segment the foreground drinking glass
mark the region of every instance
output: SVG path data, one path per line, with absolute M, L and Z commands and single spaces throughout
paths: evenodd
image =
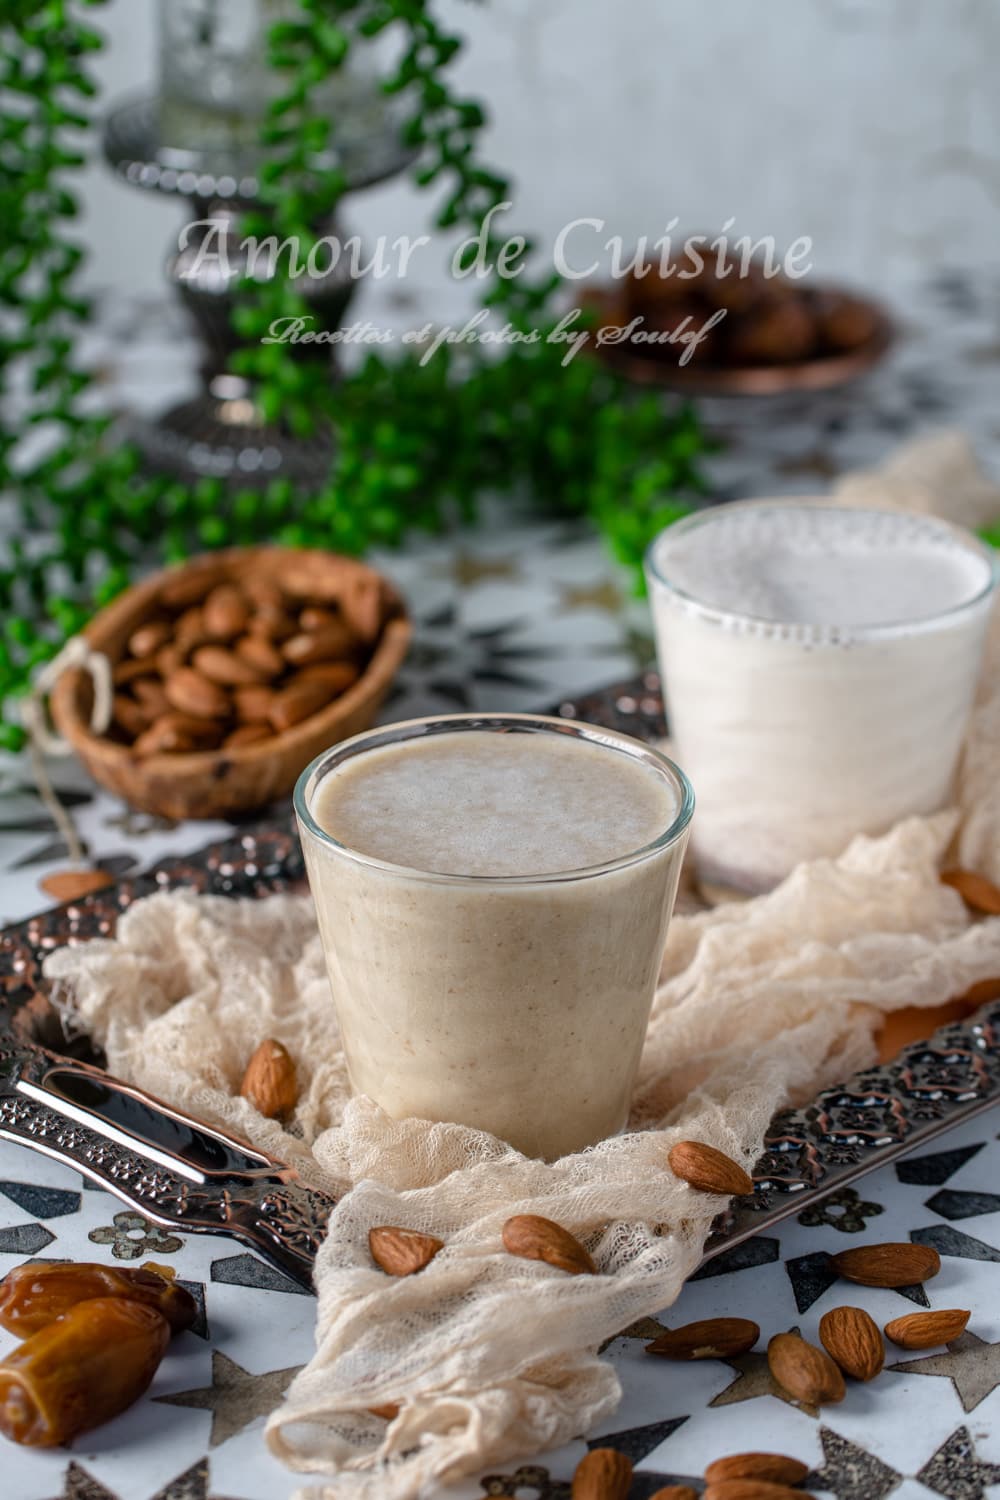
M 694 802 L 684 775 L 658 752 L 627 737 L 558 719 L 521 715 L 455 716 L 409 721 L 365 733 L 329 750 L 305 770 L 296 787 L 295 806 L 352 1085 L 394 1116 L 452 1121 L 487 1130 L 532 1156 L 554 1159 L 621 1131 L 626 1120 Z
M 768 890 L 803 860 L 839 854 L 857 833 L 880 834 L 908 815 L 929 813 L 947 804 L 978 676 L 995 581 L 993 555 L 972 534 L 935 518 L 801 501 L 755 501 L 719 506 L 692 516 L 661 533 L 648 551 L 646 565 L 673 746 L 699 786 L 699 819 L 691 847 L 699 879 L 706 890 Z

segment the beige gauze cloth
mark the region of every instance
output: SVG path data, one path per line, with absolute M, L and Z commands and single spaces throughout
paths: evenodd
M 297 1165 L 305 1179 L 341 1196 L 316 1266 L 318 1318 L 315 1354 L 266 1424 L 269 1447 L 293 1468 L 321 1475 L 322 1500 L 423 1500 L 448 1481 L 571 1440 L 611 1413 L 621 1396 L 617 1375 L 596 1349 L 632 1322 L 672 1304 L 697 1263 L 720 1203 L 675 1179 L 665 1163 L 670 1144 L 685 1137 L 709 1142 L 750 1167 L 773 1112 L 871 1063 L 882 1013 L 905 1006 L 934 1006 L 1000 974 L 1000 918 L 973 920 L 956 891 L 938 881 L 941 864 L 957 860 L 1000 880 L 1000 626 L 996 624 L 953 810 L 904 822 L 880 839 L 858 837 L 840 858 L 802 866 L 768 896 L 673 919 L 627 1134 L 550 1165 L 525 1159 L 493 1138 L 459 1126 L 389 1118 L 367 1099 L 351 1097 L 311 906 L 304 896 L 277 896 L 254 903 L 171 891 L 139 902 L 121 918 L 116 938 L 52 954 L 46 966 L 60 1001 L 101 1044 L 115 1073 Z M 861 476 L 844 486 L 844 499 L 934 510 L 979 525 L 985 484 L 960 440 L 947 436 L 891 465 L 889 476 Z M 601 1274 L 575 1277 L 504 1253 L 500 1228 L 509 1216 L 524 1210 L 554 1218 L 587 1242 Z M 250 1050 L 269 1035 L 283 1040 L 297 1061 L 302 1093 L 289 1132 L 260 1116 L 237 1092 Z M 420 1275 L 390 1280 L 370 1261 L 366 1232 L 377 1224 L 397 1224 L 438 1235 L 446 1247 Z M 388 1404 L 400 1408 L 388 1421 L 367 1411 Z

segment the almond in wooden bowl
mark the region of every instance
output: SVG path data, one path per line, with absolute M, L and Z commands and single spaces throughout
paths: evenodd
M 89 645 L 109 657 L 115 673 L 116 715 L 106 736 L 90 731 L 91 686 L 89 677 L 75 669 L 62 674 L 50 698 L 53 720 L 93 777 L 136 808 L 170 818 L 209 818 L 251 811 L 290 793 L 301 770 L 324 749 L 371 726 L 406 653 L 412 630 L 401 596 L 381 574 L 355 559 L 314 550 L 261 547 L 213 552 L 143 580 L 97 614 L 83 632 Z M 307 641 L 288 654 L 281 647 L 295 636 L 320 635 L 324 637 L 314 649 Z

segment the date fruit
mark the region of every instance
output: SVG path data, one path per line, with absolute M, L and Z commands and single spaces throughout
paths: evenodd
M 61 1317 L 40 1330 L 0 1361 L 0 1430 L 8 1439 L 27 1446 L 48 1447 L 58 1446 L 120 1414 L 148 1388 L 170 1340 L 170 1324 L 155 1308 L 113 1296 L 80 1301 Z
M 14 1268 L 0 1282 L 0 1327 L 22 1339 L 30 1337 L 62 1316 L 82 1301 L 117 1297 L 153 1307 L 167 1320 L 173 1332 L 182 1331 L 192 1326 L 197 1314 L 197 1306 L 192 1296 L 169 1278 L 148 1267 L 120 1268 L 91 1263 L 27 1264 Z

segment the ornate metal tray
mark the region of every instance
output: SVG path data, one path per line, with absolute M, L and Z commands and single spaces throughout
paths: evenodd
M 112 934 L 118 917 L 134 900 L 177 883 L 206 894 L 255 897 L 294 886 L 304 880 L 304 867 L 290 812 L 183 859 L 163 861 L 150 872 L 0 931 L 0 1134 L 73 1166 L 158 1224 L 191 1232 L 227 1233 L 245 1242 L 307 1287 L 333 1199 L 298 1182 L 293 1169 L 185 1115 L 101 1071 L 101 1058 L 83 1037 L 69 1038 L 47 994 L 41 966 L 49 950 Z M 706 1249 L 707 1259 L 986 1108 L 1000 1097 L 1000 1001 L 997 997 L 968 1017 L 905 1047 L 894 1059 L 822 1092 L 806 1107 L 776 1114 L 754 1173 L 754 1195 L 733 1202 Z M 650 739 L 664 732 L 657 675 L 652 674 L 558 706 L 554 711 Z

